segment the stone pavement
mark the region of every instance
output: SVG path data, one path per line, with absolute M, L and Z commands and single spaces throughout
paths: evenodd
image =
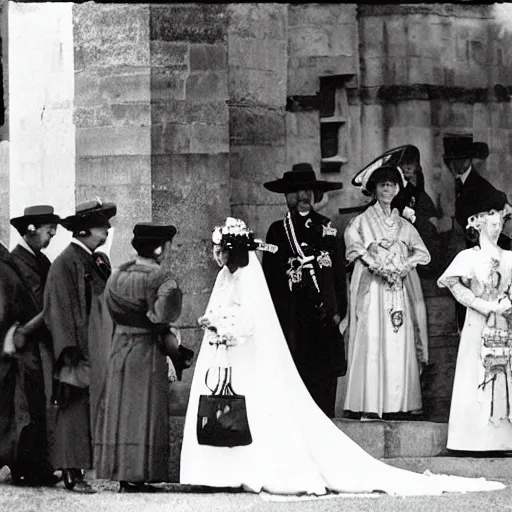
M 315 512 L 319 511 L 326 512 L 375 512 L 442 512 L 491 512 L 512 510 L 512 479 L 508 479 L 506 490 L 486 493 L 447 494 L 441 496 L 411 497 L 406 498 L 377 495 L 356 497 L 352 495 L 340 495 L 333 497 L 317 498 L 271 497 L 267 495 L 256 495 L 251 493 L 197 492 L 184 486 L 172 485 L 163 486 L 167 492 L 155 494 L 120 494 L 116 493 L 117 485 L 97 480 L 92 483 L 99 492 L 94 495 L 81 495 L 67 492 L 60 483 L 55 489 L 30 489 L 18 488 L 4 483 L 0 485 L 0 511 L 5 512 L 179 512 L 240 512 L 244 511 L 259 512 L 284 511 Z
M 308 497 L 288 497 L 238 492 L 214 492 L 210 489 L 176 484 L 162 484 L 162 494 L 117 494 L 117 483 L 94 479 L 93 473 L 88 478 L 99 492 L 94 495 L 80 495 L 66 491 L 61 483 L 54 489 L 38 488 L 34 489 L 20 488 L 9 485 L 10 477 L 7 467 L 0 470 L 0 512 L 149 512 L 170 511 L 175 512 L 228 511 L 311 511 L 352 511 L 407 512 L 424 511 L 477 512 L 512 511 L 512 457 L 457 457 L 446 451 L 447 424 L 422 421 L 409 422 L 364 422 L 336 419 L 334 424 L 372 455 L 391 465 L 421 473 L 428 469 L 434 473 L 473 477 L 483 477 L 504 482 L 508 486 L 505 490 L 487 493 L 447 494 L 441 496 L 409 497 L 394 497 L 378 494 L 358 496 L 352 495 L 332 495 L 320 498 Z M 173 455 L 170 465 L 170 475 L 174 482 L 178 480 L 183 418 L 176 417 L 171 424 L 171 443 Z

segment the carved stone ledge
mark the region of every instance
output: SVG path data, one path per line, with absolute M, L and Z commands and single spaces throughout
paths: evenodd
M 411 85 L 395 85 L 375 87 L 363 87 L 359 89 L 359 98 L 362 103 L 367 104 L 374 104 L 397 103 L 414 100 L 423 100 L 427 101 L 438 100 L 472 104 L 477 103 L 502 102 L 510 102 L 512 95 L 512 86 L 506 86 L 499 84 L 489 88 L 472 88 L 441 86 L 425 84 L 415 84 Z

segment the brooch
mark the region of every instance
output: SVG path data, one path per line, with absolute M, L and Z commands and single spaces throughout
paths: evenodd
M 318 263 L 320 267 L 320 268 L 325 267 L 332 267 L 332 261 L 328 252 L 323 250 L 317 258 Z
M 337 229 L 332 227 L 329 225 L 325 226 L 324 224 L 322 227 L 322 235 L 323 237 L 328 236 L 336 236 L 337 232 Z
M 403 316 L 403 312 L 400 310 L 396 310 L 398 311 L 393 311 L 390 316 L 391 316 L 391 324 L 392 322 L 394 332 L 397 333 L 399 329 L 403 324 L 404 320 Z
M 291 290 L 293 285 L 301 283 L 302 279 L 302 267 L 298 259 L 294 258 L 290 258 L 289 262 L 290 266 L 286 273 L 288 277 L 290 290 Z

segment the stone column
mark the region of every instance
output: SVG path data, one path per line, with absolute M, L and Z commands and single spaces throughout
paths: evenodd
M 227 19 L 225 5 L 191 4 L 151 6 L 150 26 L 151 96 L 151 147 L 152 217 L 155 222 L 175 224 L 179 230 L 174 241 L 174 270 L 184 295 L 182 315 L 177 322 L 185 345 L 199 353 L 203 333 L 197 327 L 197 318 L 204 314 L 218 269 L 212 258 L 211 234 L 214 226 L 222 222 L 229 213 L 230 184 L 228 155 L 227 58 Z M 193 368 L 183 372 L 183 381 L 174 383 L 171 388 L 170 411 L 172 418 L 170 429 L 171 455 L 169 462 L 169 479 L 179 482 L 179 466 L 183 420 L 186 410 L 191 382 L 194 372 Z
M 73 122 L 74 78 L 73 73 L 73 47 L 71 3 L 21 3 L 9 2 L 9 62 L 17 64 L 9 67 L 9 145 L 10 217 L 21 215 L 26 206 L 37 204 L 52 204 L 60 215 L 70 215 L 74 210 L 75 164 L 75 132 Z M 46 252 L 53 259 L 69 241 L 69 235 L 63 228 L 59 228 L 58 233 Z M 18 242 L 19 234 L 11 228 L 11 248 Z M 6 223 L 2 222 L 0 232 L 4 241 Z M 6 221 L 8 216 L 0 209 Z
M 287 16 L 288 6 L 284 4 L 251 4 L 230 4 L 229 45 L 229 104 L 230 144 L 231 206 L 232 214 L 245 220 L 258 236 L 264 238 L 271 222 L 284 214 L 286 207 L 282 196 L 263 189 L 263 183 L 281 176 L 287 168 L 286 155 L 286 135 L 285 112 L 287 84 Z
M 197 318 L 204 314 L 218 268 L 212 258 L 211 234 L 214 226 L 222 222 L 229 213 L 228 121 L 227 92 L 227 16 L 223 5 L 197 4 L 151 5 L 150 28 L 151 96 L 151 147 L 152 217 L 155 222 L 172 223 L 179 229 L 174 242 L 175 271 L 184 294 L 182 314 L 179 321 L 184 344 L 198 352 L 203 333 L 197 328 Z M 184 414 L 193 370 L 184 371 L 184 382 L 175 384 L 172 389 L 171 408 L 173 414 Z
M 115 232 L 111 257 L 114 265 L 118 265 L 134 254 L 130 244 L 134 223 L 152 220 L 151 191 L 150 45 L 149 38 L 150 5 L 146 4 L 101 4 L 90 2 L 81 4 L 73 4 L 73 18 L 75 63 L 76 184 L 76 201 L 81 202 L 91 200 L 98 196 L 103 200 L 116 202 L 118 209 L 117 215 L 113 220 Z

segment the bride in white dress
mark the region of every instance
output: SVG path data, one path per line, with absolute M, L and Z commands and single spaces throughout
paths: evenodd
M 222 234 L 222 228 L 213 232 L 214 252 L 219 265 L 225 263 L 217 277 L 205 315 L 215 322 L 230 316 L 237 320 L 231 332 L 239 342 L 228 348 L 212 345 L 207 331 L 197 360 L 186 417 L 181 459 L 180 483 L 217 487 L 241 487 L 249 491 L 291 495 L 310 494 L 319 496 L 329 493 L 364 493 L 379 491 L 394 495 L 435 495 L 447 492 L 487 491 L 504 489 L 504 484 L 491 481 L 442 475 L 420 474 L 392 467 L 372 457 L 341 431 L 318 407 L 309 394 L 296 369 L 276 315 L 261 266 L 254 251 L 249 251 L 246 267 L 229 261 L 230 251 L 226 250 L 224 242 L 229 231 L 237 233 L 229 239 L 242 245 L 254 236 L 242 222 L 228 218 Z M 224 365 L 232 367 L 232 383 L 234 391 L 246 397 L 247 413 L 253 441 L 248 446 L 217 447 L 198 444 L 196 431 L 199 396 L 212 394 L 205 382 L 206 371 Z

